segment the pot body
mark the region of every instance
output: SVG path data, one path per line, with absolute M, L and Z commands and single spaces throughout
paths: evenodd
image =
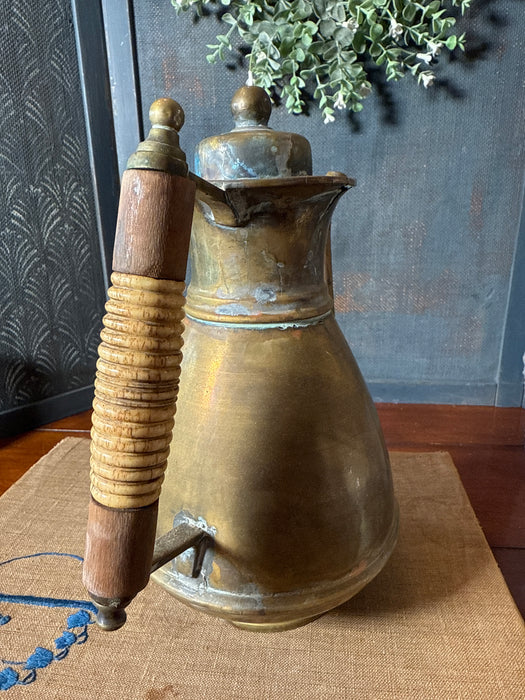
M 311 178 L 306 189 L 290 189 L 288 203 L 279 196 L 266 208 L 259 203 L 271 201 L 272 182 L 247 195 L 246 224 L 234 228 L 219 226 L 208 209 L 197 207 L 192 248 L 192 281 L 188 290 L 184 356 L 171 453 L 159 509 L 159 535 L 186 518 L 198 519 L 214 537 L 214 545 L 206 551 L 198 576 L 194 576 L 194 551 L 190 550 L 155 572 L 154 578 L 171 593 L 188 604 L 249 629 L 276 630 L 298 626 L 349 599 L 380 571 L 394 547 L 397 531 L 397 513 L 388 458 L 375 408 L 354 358 L 334 317 L 325 257 L 331 212 L 344 188 L 332 178 Z

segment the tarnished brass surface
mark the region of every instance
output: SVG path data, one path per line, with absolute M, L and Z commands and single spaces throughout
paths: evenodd
M 354 182 L 345 177 L 310 177 L 222 182 L 229 201 L 234 205 L 238 220 L 245 225 L 227 226 L 217 223 L 214 202 L 198 202 L 194 215 L 194 232 L 190 246 L 192 277 L 186 300 L 186 314 L 199 319 L 234 323 L 281 322 L 315 317 L 328 312 L 333 306 L 327 283 L 324 256 L 332 212 L 339 198 Z
M 183 176 L 188 175 L 188 168 L 185 155 L 179 145 L 179 137 L 178 132 L 184 124 L 184 112 L 178 103 L 169 98 L 160 98 L 151 105 L 149 116 L 152 126 L 145 141 L 140 143 L 135 153 L 130 156 L 127 163 L 127 169 L 146 169 L 157 170 Z
M 178 412 L 167 476 L 160 501 L 159 532 L 167 531 L 180 510 L 202 518 L 216 529 L 215 548 L 207 551 L 199 580 L 190 578 L 186 563 L 175 560 L 153 576 L 173 594 L 199 608 L 235 621 L 255 623 L 279 623 L 318 615 L 350 598 L 380 570 L 394 546 L 397 523 L 389 466 L 375 410 L 354 359 L 331 313 L 325 320 L 309 326 L 283 329 L 261 325 L 260 330 L 227 327 L 187 320 L 184 368 L 181 377 Z
M 207 207 L 197 206 L 192 241 L 192 280 L 188 290 L 184 354 L 177 414 L 167 474 L 160 502 L 159 533 L 167 532 L 182 512 L 214 529 L 214 543 L 205 553 L 199 577 L 193 577 L 194 563 L 188 552 L 160 569 L 152 576 L 175 596 L 199 609 L 226 618 L 248 630 L 275 631 L 295 627 L 349 599 L 379 572 L 393 549 L 397 532 L 397 510 L 393 496 L 389 463 L 375 409 L 355 361 L 333 315 L 325 253 L 331 213 L 339 197 L 352 183 L 342 175 L 269 181 L 252 180 L 227 184 L 227 194 L 236 196 L 247 224 L 229 227 L 217 225 Z
M 186 518 L 199 522 L 211 537 L 195 577 L 195 553 L 185 552 L 153 574 L 154 579 L 181 600 L 198 609 L 227 619 L 245 629 L 277 631 L 301 625 L 350 598 L 380 571 L 395 545 L 398 521 L 387 454 L 376 412 L 355 360 L 334 318 L 328 243 L 331 216 L 338 199 L 355 181 L 334 171 L 323 177 L 309 175 L 309 150 L 302 147 L 303 138 L 285 134 L 282 144 L 265 124 L 269 108 L 260 93 L 248 87 L 234 97 L 233 109 L 238 125 L 230 134 L 205 140 L 198 149 L 202 172 L 212 183 L 197 179 L 197 198 L 190 254 L 192 275 L 186 298 L 186 325 L 177 417 L 160 505 L 158 531 L 161 535 Z
M 236 128 L 227 133 L 206 138 L 198 145 L 195 163 L 197 174 L 208 180 L 233 180 L 249 178 L 288 177 L 312 174 L 312 161 L 311 148 L 307 139 L 300 135 L 286 132 L 275 131 L 267 126 L 271 111 L 270 99 L 263 89 L 255 86 L 244 86 L 235 93 L 231 106 Z

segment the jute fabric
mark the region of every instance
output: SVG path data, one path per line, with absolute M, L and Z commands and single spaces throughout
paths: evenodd
M 222 621 L 194 612 L 151 583 L 129 608 L 127 625 L 115 633 L 104 633 L 94 626 L 80 579 L 81 561 L 68 555 L 82 555 L 88 496 L 89 441 L 68 437 L 41 460 L 0 499 L 0 669 L 0 683 L 6 698 L 117 700 L 139 699 L 154 700 L 185 699 L 307 700 L 366 699 L 427 700 L 522 700 L 525 696 L 524 626 L 474 515 L 450 457 L 445 453 L 392 453 L 392 465 L 401 518 L 400 540 L 386 568 L 359 595 L 338 609 L 295 631 L 266 634 L 240 631 Z

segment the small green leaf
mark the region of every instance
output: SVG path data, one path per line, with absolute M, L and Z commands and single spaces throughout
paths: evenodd
M 341 26 L 336 28 L 333 35 L 335 40 L 339 43 L 339 45 L 345 48 L 351 45 L 353 40 L 354 35 L 353 32 L 346 28 Z
M 376 58 L 381 54 L 383 50 L 379 44 L 373 43 L 370 47 L 369 51 L 370 55 L 372 58 Z
M 342 23 L 346 18 L 346 11 L 344 6 L 342 2 L 338 2 L 331 10 L 329 14 L 334 19 L 339 23 Z
M 408 22 L 412 22 L 415 16 L 417 11 L 417 7 L 412 3 L 408 3 L 404 8 L 402 14 L 403 19 L 404 19 Z
M 321 55 L 324 48 L 324 41 L 317 41 L 312 43 L 309 49 L 310 54 L 311 54 L 315 56 Z
M 428 15 L 433 15 L 441 9 L 442 2 L 438 0 L 434 0 L 427 5 L 425 9 L 426 10 L 425 14 Z
M 295 21 L 305 19 L 310 16 L 311 12 L 311 5 L 303 0 L 296 0 L 292 3 L 293 13 L 293 18 Z
M 365 35 L 358 31 L 354 37 L 352 44 L 355 51 L 360 54 L 364 52 L 366 47 L 366 40 Z
M 301 43 L 304 48 L 309 49 L 311 45 L 313 40 L 311 36 L 307 34 L 305 34 L 300 38 Z
M 452 35 L 447 38 L 447 39 L 445 43 L 446 47 L 450 50 L 456 49 L 455 48 L 457 44 L 457 37 L 456 35 Z
M 295 44 L 295 41 L 293 37 L 286 37 L 282 39 L 279 47 L 280 53 L 282 57 L 288 56 L 291 52 Z
M 313 0 L 313 5 L 316 16 L 320 18 L 325 17 L 327 5 L 327 0 Z M 172 0 L 172 2 L 176 1 L 177 0 Z
M 322 36 L 328 39 L 332 37 L 335 30 L 337 26 L 333 19 L 323 19 L 319 24 L 319 29 Z
M 324 60 L 328 63 L 334 59 L 339 54 L 339 49 L 337 45 L 334 41 L 330 41 L 325 43 L 323 52 L 322 53 Z
M 372 39 L 372 40 L 376 40 L 380 38 L 382 35 L 384 30 L 381 24 L 373 24 L 370 29 L 370 35 Z
M 315 22 L 311 21 L 307 21 L 301 24 L 302 28 L 304 34 L 305 33 L 312 37 L 317 33 L 318 27 L 318 26 Z
M 274 22 L 266 21 L 257 22 L 257 29 L 259 33 L 259 39 L 265 43 L 269 43 L 267 42 L 276 35 L 277 31 L 277 27 Z

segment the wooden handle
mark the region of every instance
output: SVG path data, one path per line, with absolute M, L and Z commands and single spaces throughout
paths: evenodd
M 99 609 L 98 622 L 106 629 L 117 629 L 125 620 L 124 606 L 148 583 L 155 538 L 158 499 L 169 452 L 180 370 L 183 325 L 184 283 L 196 185 L 184 176 L 145 168 L 126 171 L 123 177 L 114 251 L 112 286 L 108 293 L 96 374 L 91 451 L 91 504 L 89 509 L 83 582 Z

